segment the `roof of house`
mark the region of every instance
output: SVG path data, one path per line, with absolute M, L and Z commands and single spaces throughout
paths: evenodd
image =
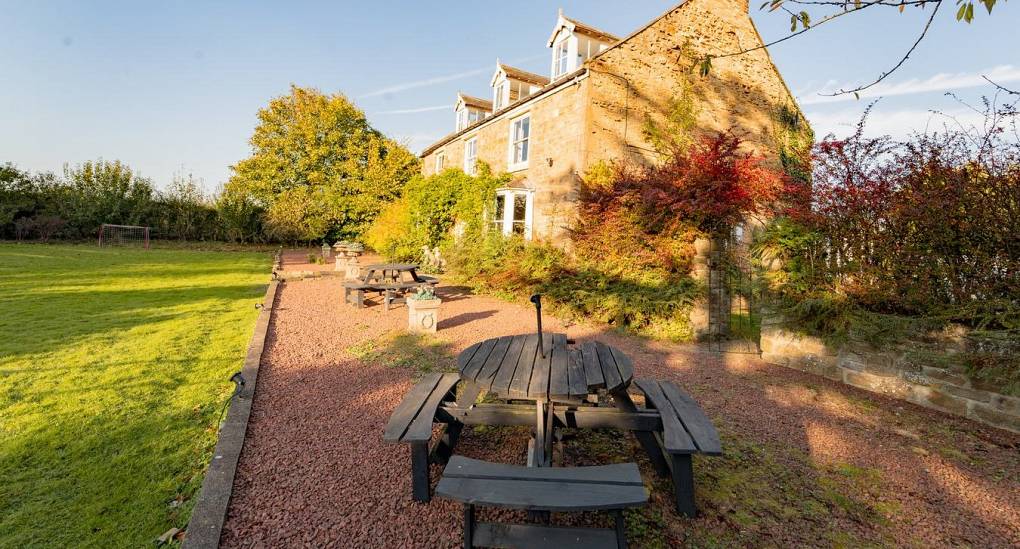
M 574 31 L 600 40 L 612 43 L 620 40 L 620 38 L 616 36 L 591 26 L 570 18 L 564 16 L 564 19 L 574 25 Z
M 462 93 L 458 93 L 458 103 L 462 101 L 465 105 L 491 111 L 493 106 L 492 101 L 487 100 L 467 95 Z
M 497 65 L 498 69 L 506 73 L 507 78 L 520 81 L 541 86 L 544 86 L 550 83 L 549 77 L 536 74 L 500 63 Z
M 572 31 L 604 42 L 613 43 L 618 42 L 620 38 L 599 29 L 563 15 L 562 8 L 558 13 L 557 23 L 547 43 L 547 47 L 552 47 L 557 36 L 562 28 L 567 27 Z
M 522 105 L 537 99 L 557 89 L 572 83 L 574 79 L 585 74 L 588 70 L 585 66 L 551 83 L 548 83 L 536 92 L 511 103 L 493 114 L 466 127 L 461 130 L 448 134 L 422 151 L 419 156 L 423 158 L 460 136 L 473 130 L 485 124 L 492 123 L 505 113 Z

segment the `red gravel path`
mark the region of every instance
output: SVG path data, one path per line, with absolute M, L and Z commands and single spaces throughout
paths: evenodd
M 819 539 L 820 532 L 853 535 L 852 539 L 887 545 L 1020 547 L 1020 436 L 874 395 L 796 371 L 768 365 L 745 356 L 704 353 L 695 348 L 626 337 L 597 326 L 569 325 L 547 316 L 548 331 L 565 331 L 577 339 L 596 337 L 623 349 L 633 358 L 637 375 L 677 380 L 698 400 L 724 433 L 724 450 L 742 444 L 806 458 L 779 465 L 792 468 L 801 483 L 819 467 L 857 467 L 877 471 L 882 488 L 863 491 L 863 503 L 889 510 L 888 519 L 878 525 L 837 512 L 820 520 L 756 521 L 748 534 L 739 504 L 727 509 L 698 497 L 707 512 L 696 521 L 675 517 L 658 482 L 652 503 L 663 518 L 661 540 L 668 545 L 730 539 L 753 545 L 833 546 L 834 539 Z M 411 502 L 408 448 L 382 443 L 381 433 L 389 414 L 413 383 L 413 371 L 357 359 L 356 350 L 406 324 L 406 309 L 399 307 L 385 313 L 380 305 L 357 310 L 341 305 L 339 278 L 284 282 L 269 334 L 248 433 L 222 541 L 224 547 L 454 547 L 460 543 L 462 513 L 459 505 L 436 499 L 426 506 Z M 533 309 L 467 293 L 445 285 L 439 337 L 454 353 L 481 339 L 533 330 Z M 466 434 L 458 451 L 475 457 L 522 462 L 524 434 L 511 431 L 480 438 Z M 706 486 L 717 490 L 716 470 L 697 462 L 696 469 L 712 472 Z M 300 254 L 287 257 L 290 264 L 300 263 Z

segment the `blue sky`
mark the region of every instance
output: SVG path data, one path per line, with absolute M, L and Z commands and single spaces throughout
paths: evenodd
M 677 0 L 637 0 L 626 4 L 610 0 L 539 2 L 274 2 L 0 1 L 4 30 L 0 35 L 0 162 L 12 162 L 24 169 L 61 171 L 63 165 L 100 157 L 122 160 L 163 186 L 178 172 L 193 173 L 211 191 L 229 177 L 229 165 L 248 155 L 256 111 L 293 83 L 346 94 L 365 110 L 374 125 L 417 150 L 452 130 L 452 106 L 457 90 L 485 97 L 496 58 L 542 74 L 548 71 L 549 50 L 544 46 L 560 6 L 567 15 L 622 37 L 676 4 Z M 1020 87 L 1020 3 L 1000 2 L 991 18 L 982 11 L 971 26 L 956 22 L 948 2 L 928 37 L 904 68 L 890 78 L 872 119 L 872 131 L 899 135 L 933 122 L 929 109 L 943 109 L 968 121 L 972 115 L 943 95 L 948 89 L 973 102 L 989 89 L 981 85 L 980 74 L 994 74 L 1001 83 Z M 825 100 L 817 92 L 868 80 L 892 65 L 913 40 L 926 14 L 909 8 L 903 15 L 887 12 L 850 16 L 773 48 L 770 53 L 819 134 L 844 131 L 856 121 L 867 100 Z M 751 13 L 767 41 L 789 32 L 789 17 L 759 12 L 754 0 Z

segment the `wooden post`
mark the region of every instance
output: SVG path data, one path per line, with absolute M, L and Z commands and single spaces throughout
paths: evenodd
M 464 545 L 465 549 L 471 549 L 473 546 L 473 536 L 475 524 L 475 514 L 474 506 L 471 504 L 465 504 L 464 514 L 465 512 L 464 531 Z
M 432 453 L 432 458 L 434 462 L 445 465 L 452 455 L 464 425 L 458 422 L 446 423 L 440 437 Z
M 418 502 L 425 503 L 430 501 L 429 458 L 428 445 L 428 441 L 412 442 L 411 444 L 412 488 L 413 499 Z
M 694 499 L 694 484 L 692 458 L 692 454 L 672 454 L 672 478 L 674 485 L 676 501 L 676 509 L 678 513 L 684 516 L 692 518 L 696 517 L 696 511 Z
M 613 512 L 617 542 L 617 546 L 621 549 L 626 549 L 627 547 L 625 523 L 623 512 L 622 510 L 615 510 Z
M 657 474 L 662 477 L 669 475 L 669 467 L 663 454 L 662 448 L 651 432 L 643 431 L 633 431 L 634 435 L 639 441 L 649 458 Z M 620 392 L 613 394 L 613 401 L 616 407 L 624 411 L 633 413 L 637 411 L 637 408 L 625 390 Z

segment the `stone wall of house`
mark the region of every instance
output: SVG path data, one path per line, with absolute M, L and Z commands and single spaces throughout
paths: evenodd
M 478 159 L 488 164 L 495 174 L 507 171 L 509 156 L 509 134 L 512 121 L 526 114 L 531 114 L 528 167 L 511 173 L 513 180 L 510 187 L 532 189 L 534 194 L 533 238 L 555 241 L 560 240 L 574 213 L 579 173 L 582 169 L 579 163 L 587 87 L 587 78 L 568 84 L 496 118 L 474 130 L 459 136 L 423 158 L 423 169 L 425 176 L 435 173 L 435 156 L 444 152 L 446 167 L 464 168 L 464 142 L 478 137 Z
M 1020 349 L 971 337 L 959 329 L 931 335 L 924 340 L 913 340 L 878 350 L 865 343 L 851 341 L 838 348 L 829 347 L 819 338 L 803 335 L 784 327 L 783 319 L 775 315 L 764 317 L 761 332 L 762 358 L 768 362 L 808 372 L 866 390 L 911 402 L 922 406 L 965 417 L 1014 432 L 1020 432 L 1020 398 L 999 393 L 997 388 L 970 379 L 952 366 L 952 356 L 976 350 L 1005 355 L 1018 353 Z
M 587 166 L 602 160 L 624 159 L 643 163 L 654 159 L 654 152 L 641 133 L 647 118 L 662 122 L 669 109 L 669 101 L 689 85 L 698 111 L 698 126 L 701 131 L 732 130 L 752 148 L 775 159 L 776 142 L 775 111 L 783 105 L 797 111 L 795 100 L 764 49 L 733 57 L 715 59 L 708 77 L 701 77 L 691 66 L 704 55 L 738 51 L 761 44 L 761 39 L 749 16 L 747 0 L 690 0 L 666 14 L 635 35 L 599 55 L 591 63 L 591 102 L 589 106 L 587 140 L 582 164 Z

